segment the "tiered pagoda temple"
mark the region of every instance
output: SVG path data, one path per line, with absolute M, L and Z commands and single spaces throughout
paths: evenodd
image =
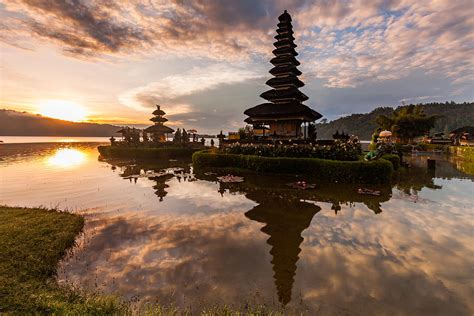
M 323 116 L 302 103 L 309 98 L 298 89 L 305 84 L 298 78 L 302 73 L 297 68 L 300 64 L 296 58 L 298 54 L 295 50 L 291 15 L 285 10 L 283 14 L 279 16 L 277 34 L 274 38 L 277 40 L 273 45 L 277 48 L 273 50 L 274 58 L 269 61 L 275 66 L 269 72 L 275 77 L 270 79 L 265 83 L 273 89 L 264 92 L 260 96 L 269 102 L 263 103 L 246 110 L 244 113 L 249 116 L 245 122 L 253 125 L 254 131 L 261 130 L 262 136 L 267 135 L 282 138 L 306 138 L 302 124 L 314 122 Z
M 164 117 L 166 113 L 162 110 L 160 109 L 160 105 L 156 105 L 157 109 L 151 114 L 155 115 L 149 120 L 154 122 L 154 125 L 151 126 L 144 129 L 144 132 L 151 134 L 152 134 L 153 141 L 158 142 L 162 142 L 166 141 L 166 134 L 175 132 L 172 128 L 166 126 L 163 124 L 169 120 Z

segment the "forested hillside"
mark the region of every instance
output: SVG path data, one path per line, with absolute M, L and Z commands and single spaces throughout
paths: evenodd
M 83 123 L 79 123 L 55 119 L 50 118 L 23 112 L 19 112 L 11 110 L 0 110 L 0 135 L 5 136 L 90 136 L 115 136 L 120 127 L 108 124 Z
M 390 107 L 379 107 L 369 113 L 363 114 L 354 114 L 326 123 L 321 123 L 315 124 L 319 139 L 330 139 L 336 131 L 357 135 L 361 140 L 370 140 L 372 132 L 378 127 L 375 121 L 378 115 L 384 114 L 390 116 L 393 112 L 401 107 L 395 109 Z M 470 125 L 474 125 L 474 103 L 461 103 L 448 102 L 444 103 L 435 103 L 421 104 L 424 110 L 427 115 L 440 115 L 437 121 L 434 128 L 430 133 L 444 132 L 446 133 L 459 127 Z

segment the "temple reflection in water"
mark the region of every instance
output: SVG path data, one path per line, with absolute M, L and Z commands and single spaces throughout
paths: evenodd
M 407 171 L 398 173 L 392 185 L 379 186 L 375 187 L 380 191 L 380 196 L 373 196 L 361 195 L 357 193 L 358 185 L 325 183 L 319 183 L 315 178 L 316 186 L 315 190 L 299 190 L 286 185 L 291 181 L 295 181 L 294 177 L 279 176 L 275 177 L 256 177 L 251 174 L 244 175 L 245 179 L 244 183 L 224 183 L 216 181 L 217 174 L 210 172 L 194 174 L 189 165 L 189 161 L 177 162 L 164 161 L 159 163 L 147 164 L 135 162 L 131 164 L 116 162 L 112 163 L 114 168 L 120 167 L 120 176 L 131 181 L 151 172 L 158 173 L 171 169 L 170 173 L 145 178 L 156 183 L 152 187 L 160 202 L 166 198 L 170 187 L 169 182 L 174 179 L 183 184 L 187 182 L 196 180 L 218 182 L 218 191 L 223 198 L 229 195 L 243 194 L 248 199 L 254 201 L 257 205 L 245 213 L 245 217 L 253 221 L 263 224 L 261 231 L 268 236 L 267 244 L 271 247 L 269 253 L 271 257 L 275 290 L 279 301 L 284 306 L 292 300 L 292 290 L 297 272 L 297 264 L 301 254 L 301 245 L 304 241 L 303 232 L 309 227 L 321 208 L 317 203 L 329 203 L 336 215 L 342 210 L 342 206 L 346 205 L 352 207 L 359 203 L 363 204 L 376 215 L 382 213 L 382 204 L 389 201 L 392 197 L 393 187 L 404 193 L 406 199 L 414 202 L 418 201 L 418 193 L 424 188 L 435 190 L 443 188 L 433 182 L 435 177 L 462 177 L 473 178 L 455 169 L 452 164 L 440 161 L 436 172 L 425 168 L 421 159 L 416 157 L 411 161 L 412 167 Z M 181 167 L 179 172 L 171 171 L 177 166 Z
M 271 199 L 273 200 L 263 201 L 251 210 L 245 213 L 247 218 L 265 224 L 261 231 L 270 236 L 266 242 L 272 247 L 270 251 L 274 274 L 275 284 L 278 296 L 280 302 L 285 305 L 290 302 L 292 293 L 292 288 L 297 267 L 296 264 L 299 258 L 299 254 L 301 250 L 300 246 L 303 241 L 302 233 L 310 224 L 313 217 L 321 208 L 311 203 L 297 201 L 288 201 L 284 199 Z

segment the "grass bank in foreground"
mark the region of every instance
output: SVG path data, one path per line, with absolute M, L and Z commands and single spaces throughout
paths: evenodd
M 21 208 L 0 206 L 0 312 L 24 314 L 50 313 L 63 314 L 105 314 L 117 312 L 120 308 L 118 300 L 110 297 L 83 294 L 66 287 L 59 286 L 54 278 L 58 263 L 65 254 L 66 250 L 74 245 L 75 236 L 80 233 L 84 224 L 83 218 L 73 214 L 51 210 L 31 208 Z

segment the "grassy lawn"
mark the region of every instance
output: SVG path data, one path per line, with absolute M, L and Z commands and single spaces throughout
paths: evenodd
M 54 278 L 56 269 L 59 261 L 64 255 L 66 250 L 74 245 L 75 236 L 81 232 L 84 222 L 82 217 L 68 213 L 42 209 L 16 208 L 0 206 L 0 313 L 7 312 L 22 314 L 52 313 L 61 314 L 106 314 L 118 311 L 120 307 L 118 300 L 104 296 L 86 295 L 65 287 L 60 287 Z

